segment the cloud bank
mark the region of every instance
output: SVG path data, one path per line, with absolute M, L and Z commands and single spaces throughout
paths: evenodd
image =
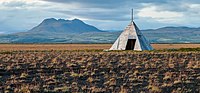
M 85 22 L 96 26 L 101 29 L 109 29 L 113 30 L 118 29 L 123 29 L 130 21 L 130 12 L 131 8 L 134 8 L 134 15 L 135 21 L 141 29 L 156 28 L 167 26 L 186 26 L 199 27 L 200 18 L 199 20 L 200 12 L 200 1 L 198 0 L 140 0 L 84 0 L 1 0 L 0 3 L 0 31 L 14 31 L 24 31 L 30 29 L 40 23 L 43 19 L 48 18 L 53 18 L 51 17 L 58 18 L 69 19 L 78 18 L 85 21 Z

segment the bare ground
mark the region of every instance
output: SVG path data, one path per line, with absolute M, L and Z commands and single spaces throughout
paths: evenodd
M 12 53 L 10 52 L 0 53 L 0 93 L 56 93 L 77 93 L 81 92 L 86 93 L 113 93 L 111 92 L 118 93 L 200 93 L 200 52 L 156 52 L 152 53 L 140 52 L 98 52 L 76 51 L 72 52 L 66 51 L 47 51 L 43 52 L 39 51 L 19 51 Z

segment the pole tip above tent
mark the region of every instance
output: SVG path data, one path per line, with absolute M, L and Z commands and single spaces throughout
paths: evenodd
M 124 30 L 114 43 L 110 49 L 111 50 L 133 50 L 138 51 L 149 50 L 153 50 L 152 46 L 150 44 L 143 34 L 142 33 L 134 22 L 133 17 L 133 10 L 132 8 L 131 21 L 131 22 Z

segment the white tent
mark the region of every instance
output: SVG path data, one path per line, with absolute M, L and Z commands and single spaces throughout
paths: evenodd
M 138 51 L 149 50 L 153 50 L 152 46 L 150 44 L 146 39 L 142 33 L 141 32 L 136 25 L 133 20 L 133 9 L 132 12 L 132 18 L 131 22 L 125 29 L 117 39 L 110 49 L 108 50 L 133 50 Z

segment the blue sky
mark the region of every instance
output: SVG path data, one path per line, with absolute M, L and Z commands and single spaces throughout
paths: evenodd
M 146 29 L 157 28 L 167 26 L 181 26 L 196 27 L 200 27 L 200 0 L 0 0 L 0 34 L 5 33 L 11 33 L 15 32 L 26 31 L 39 24 L 43 20 L 47 18 L 66 19 L 72 19 L 77 18 L 82 20 L 87 23 L 95 26 L 103 30 L 108 30 L 106 29 L 115 30 L 120 30 L 125 28 L 128 23 L 129 25 L 131 15 L 130 10 L 134 7 L 135 21 L 137 25 L 138 25 L 140 29 Z

